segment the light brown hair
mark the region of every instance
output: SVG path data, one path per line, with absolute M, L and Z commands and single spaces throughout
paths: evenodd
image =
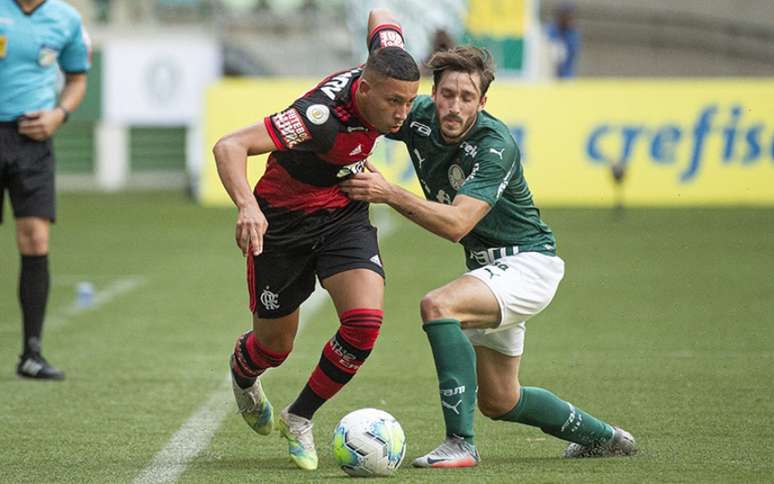
M 481 97 L 485 96 L 489 86 L 495 77 L 495 69 L 493 60 L 491 55 L 487 49 L 470 46 L 459 46 L 449 50 L 436 52 L 432 56 L 427 62 L 427 66 L 432 70 L 433 74 L 434 84 L 438 85 L 444 72 L 448 71 L 469 73 L 468 74 L 478 73 L 480 77 L 480 83 Z

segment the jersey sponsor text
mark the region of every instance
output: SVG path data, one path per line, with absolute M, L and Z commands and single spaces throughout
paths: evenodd
M 272 119 L 279 132 L 279 133 L 288 149 L 292 148 L 298 144 L 312 137 L 298 112 L 294 107 L 287 110 L 274 115 Z

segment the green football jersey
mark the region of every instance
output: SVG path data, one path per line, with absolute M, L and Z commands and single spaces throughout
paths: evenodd
M 415 100 L 410 113 L 401 130 L 387 136 L 392 139 L 403 141 L 407 146 L 414 168 L 427 199 L 451 205 L 456 195 L 464 195 L 484 201 L 491 206 L 490 211 L 461 242 L 465 249 L 467 268 L 472 269 L 488 264 L 494 259 L 519 252 L 538 252 L 556 255 L 556 242 L 552 231 L 541 219 L 523 174 L 519 148 L 506 125 L 485 111 L 480 112 L 475 124 L 462 141 L 450 145 L 442 140 L 434 103 L 429 96 L 420 96 Z

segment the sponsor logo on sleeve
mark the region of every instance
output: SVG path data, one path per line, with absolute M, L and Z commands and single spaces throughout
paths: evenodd
M 465 180 L 465 183 L 469 182 L 468 181 L 474 179 L 479 169 L 480 164 L 479 163 L 475 163 L 472 168 L 471 172 Z
M 323 84 L 323 85 L 320 89 L 326 96 L 332 100 L 334 100 L 337 93 L 341 92 L 350 81 L 354 75 L 360 73 L 360 68 L 356 68 L 333 77 Z
M 497 195 L 498 199 L 502 194 L 508 185 L 511 179 L 515 172 L 516 168 L 516 163 L 511 168 L 506 175 L 498 188 Z
M 398 32 L 391 30 L 383 30 L 379 32 L 379 38 L 381 47 L 396 46 L 404 49 L 404 44 L 402 36 Z
M 44 45 L 39 52 L 38 58 L 38 62 L 41 67 L 46 67 L 50 66 L 55 63 L 59 55 L 59 51 L 53 48 Z
M 309 106 L 305 112 L 307 119 L 311 122 L 316 125 L 322 125 L 328 120 L 330 115 L 330 111 L 328 107 L 322 104 L 315 104 Z
M 272 121 L 279 133 L 284 143 L 289 150 L 298 144 L 310 139 L 311 135 L 305 125 L 298 111 L 294 107 L 287 110 L 276 114 L 272 117 Z
M 505 147 L 498 151 L 493 148 L 490 148 L 489 151 L 491 153 L 497 154 L 502 161 Z

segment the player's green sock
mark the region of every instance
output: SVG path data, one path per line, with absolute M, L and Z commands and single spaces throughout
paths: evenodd
M 456 435 L 473 444 L 474 437 L 473 422 L 475 406 L 477 381 L 475 353 L 471 344 L 462 331 L 459 320 L 449 319 L 440 319 L 424 323 L 423 328 L 427 334 L 431 346 L 437 372 L 447 436 Z
M 516 422 L 541 428 L 543 432 L 562 439 L 584 445 L 591 445 L 609 440 L 613 435 L 614 430 L 610 425 L 596 418 L 567 402 L 562 400 L 548 390 L 535 387 L 522 387 L 519 401 L 515 407 L 507 413 L 493 419 Z

